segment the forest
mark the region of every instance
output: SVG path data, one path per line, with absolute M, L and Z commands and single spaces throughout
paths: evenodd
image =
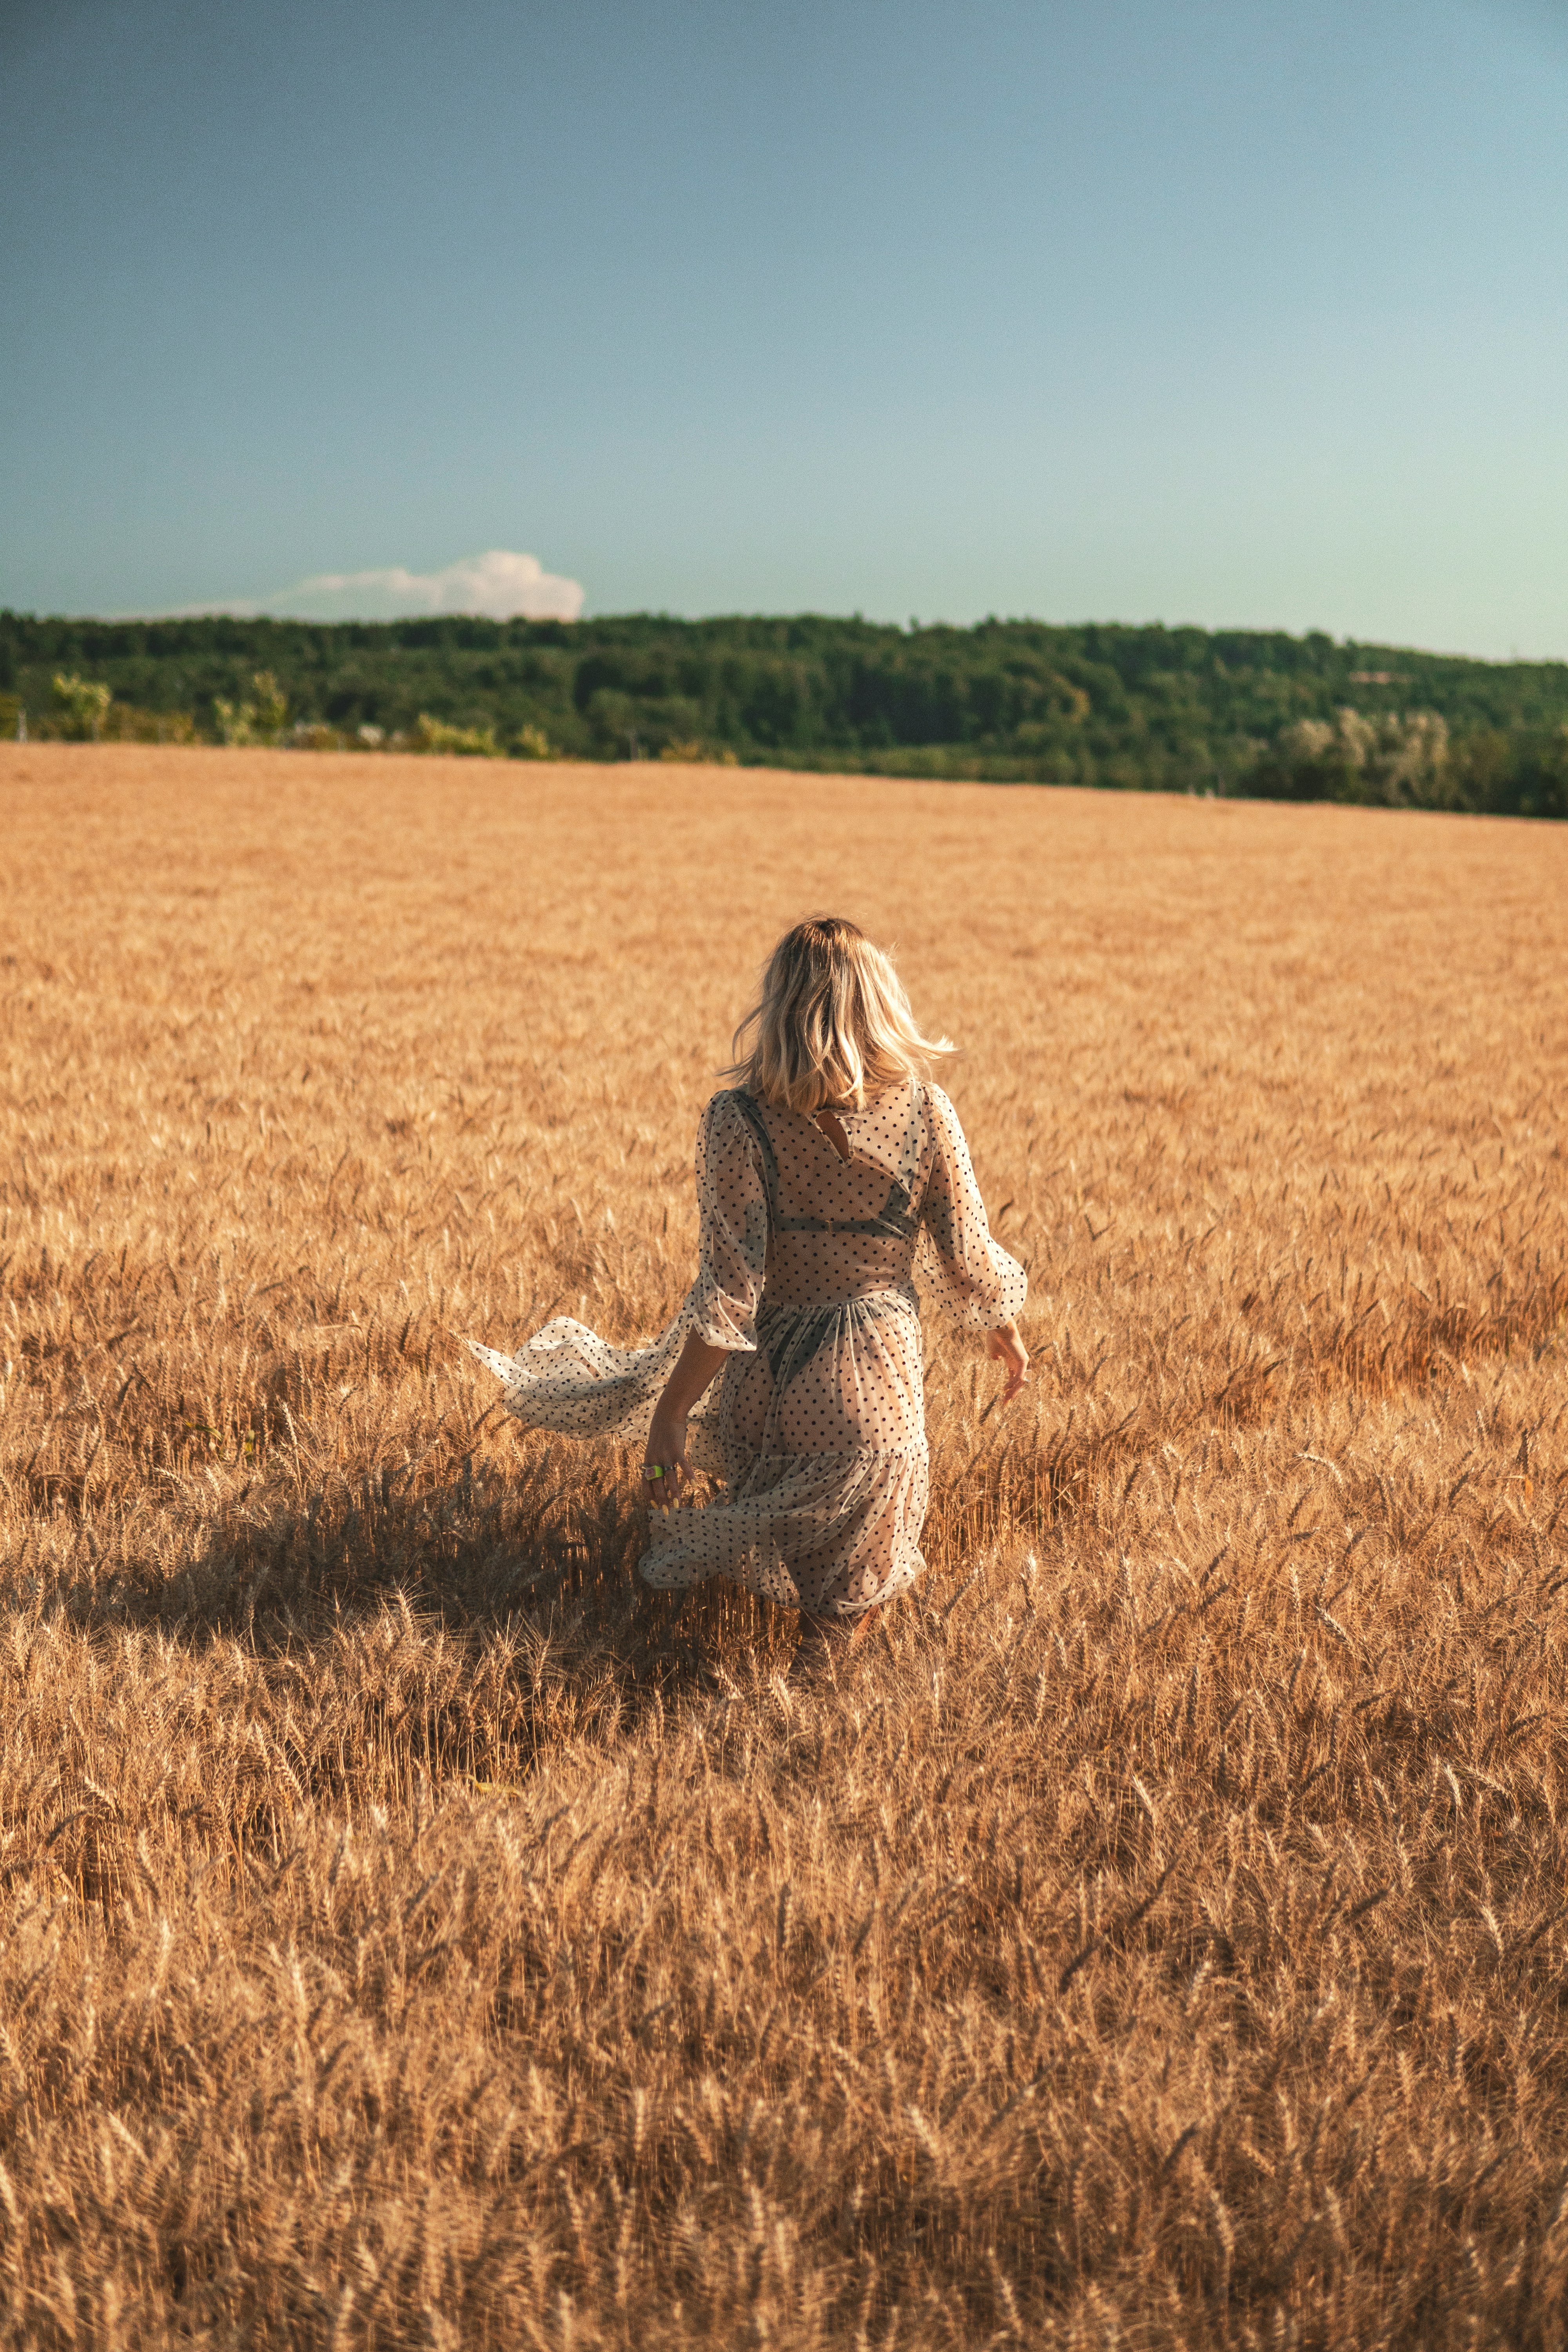
M 991 619 L 973 626 L 892 625 L 816 615 L 687 620 L 644 614 L 559 623 L 450 617 L 329 625 L 261 619 L 104 620 L 37 617 L 0 612 L 0 734 L 407 749 L 607 761 L 659 757 L 849 772 L 1568 815 L 1568 663 L 1489 661 L 1280 632 Z

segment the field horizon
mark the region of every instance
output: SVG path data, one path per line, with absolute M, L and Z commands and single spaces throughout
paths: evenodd
M 1568 663 L 1491 661 L 1277 630 L 1011 621 L 900 626 L 813 614 L 683 621 L 647 614 L 542 623 L 452 615 L 364 625 L 242 620 L 47 620 L 0 611 L 0 735 L 153 743 L 196 741 L 314 749 L 625 761 L 657 755 L 688 764 L 709 759 L 766 769 L 1173 792 L 1531 815 L 1568 816 Z
M 1568 834 L 1525 819 L 742 769 L 50 743 L 0 746 L 0 2343 L 40 2347 L 1561 2347 L 1568 2324 L 1568 1747 L 1563 1717 L 1568 1477 Z M 929 1570 L 837 1689 L 792 1685 L 790 1615 L 711 1587 L 682 1604 L 637 1584 L 643 1507 L 624 1458 L 510 1426 L 462 1339 L 505 1347 L 563 1309 L 623 1342 L 660 1328 L 690 1279 L 695 1124 L 776 933 L 808 910 L 846 912 L 894 949 L 919 1017 L 963 1048 L 947 1072 L 998 1238 L 1028 1266 L 1033 1386 L 1005 1412 L 980 1352 L 928 1318 Z

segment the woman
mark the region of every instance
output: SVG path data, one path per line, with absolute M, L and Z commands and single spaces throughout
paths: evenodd
M 781 940 L 767 967 L 761 998 L 735 1034 L 751 1051 L 725 1075 L 742 1083 L 709 1102 L 697 1144 L 700 1272 L 679 1315 L 658 1343 L 642 1350 L 618 1350 L 571 1318 L 552 1320 L 512 1360 L 469 1343 L 504 1381 L 506 1408 L 530 1427 L 644 1441 L 644 1491 L 664 1512 L 640 1570 L 650 1586 L 676 1589 L 721 1575 L 802 1612 L 803 1634 L 818 1653 L 842 1646 L 922 1570 L 920 1539 L 929 1493 L 918 1309 L 921 1294 L 985 1338 L 987 1353 L 1006 1366 L 1005 1402 L 1019 1393 L 1029 1361 L 1015 1324 L 1027 1288 L 1024 1271 L 991 1238 L 956 1113 L 928 1076 L 931 1058 L 954 1049 L 921 1034 L 890 961 L 848 920 L 825 917 L 798 924 Z M 694 1465 L 719 1471 L 724 1492 L 700 1509 L 673 1510 Z M 695 1410 L 722 1367 L 716 1395 Z

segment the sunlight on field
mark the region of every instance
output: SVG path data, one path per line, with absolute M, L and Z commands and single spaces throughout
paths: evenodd
M 7 2344 L 399 2346 L 1558 2345 L 1568 2275 L 1568 1752 L 1563 1735 L 1568 831 L 1475 819 L 760 774 L 56 745 L 2 748 L 0 1598 L 0 2308 Z M 1004 1417 L 978 1351 L 928 1326 L 934 1480 L 925 1585 L 888 1616 L 837 1695 L 785 1686 L 794 1624 L 739 1595 L 650 1596 L 634 1580 L 642 1524 L 625 1462 L 506 1425 L 460 1335 L 505 1345 L 561 1307 L 622 1339 L 656 1331 L 689 1279 L 694 1125 L 763 953 L 787 919 L 826 908 L 894 944 L 918 1013 L 966 1047 L 950 1076 L 997 1232 L 1030 1268 L 1035 1385 Z

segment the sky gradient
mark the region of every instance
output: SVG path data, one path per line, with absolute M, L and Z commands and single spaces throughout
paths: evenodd
M 523 551 L 586 590 L 587 611 L 821 611 L 964 621 L 988 613 L 1291 627 L 1485 654 L 1568 656 L 1568 0 L 1325 0 L 1308 5 L 1129 0 L 1060 5 L 585 0 L 551 10 L 513 0 L 268 0 L 260 9 L 184 0 L 0 0 L 6 158 L 0 277 L 0 604 L 46 613 L 158 610 L 267 597 L 311 574 L 440 570 L 488 549 Z

